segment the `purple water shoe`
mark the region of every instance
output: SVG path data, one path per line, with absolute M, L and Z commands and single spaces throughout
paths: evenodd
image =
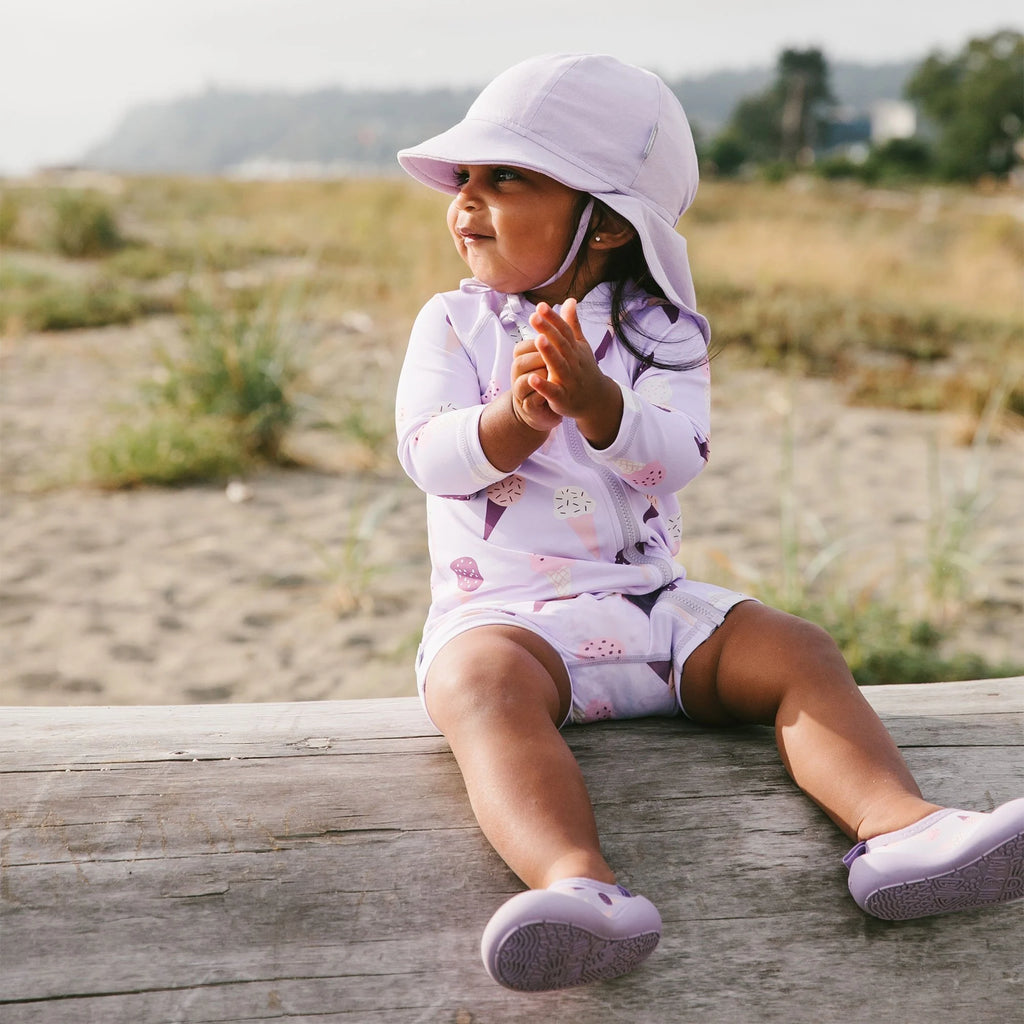
M 859 906 L 871 915 L 888 920 L 903 920 L 1001 903 L 1024 897 L 1024 798 L 1007 802 L 988 814 L 945 808 L 906 828 L 859 843 L 843 859 L 849 870 L 848 887 Z
M 614 978 L 633 970 L 655 949 L 660 938 L 661 918 L 653 903 L 641 896 L 634 896 L 625 888 L 584 879 L 564 879 L 545 889 L 525 891 L 506 902 L 493 916 L 482 935 L 481 950 L 484 964 L 492 979 L 509 988 L 529 992 L 546 991 Z

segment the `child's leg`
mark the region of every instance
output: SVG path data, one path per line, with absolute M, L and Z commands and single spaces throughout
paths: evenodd
M 684 668 L 680 696 L 689 715 L 706 723 L 752 722 L 774 724 L 781 756 L 794 780 L 850 835 L 862 840 L 843 860 L 850 869 L 849 888 L 859 907 L 880 918 L 905 919 L 969 909 L 1024 898 L 1024 799 L 1007 802 L 988 814 L 941 807 L 925 802 L 894 743 L 856 685 L 836 647 L 822 630 L 793 617 L 747 601 L 735 607 L 715 634 L 691 655 Z
M 542 888 L 561 878 L 581 876 L 612 883 L 616 878 L 602 856 L 590 799 L 577 763 L 557 728 L 570 709 L 570 683 L 561 658 L 544 640 L 527 630 L 490 624 L 464 632 L 443 647 L 429 669 L 425 692 L 428 713 L 447 739 L 460 767 L 475 815 L 486 837 L 513 871 L 531 888 Z
M 682 678 L 681 699 L 688 716 L 707 724 L 753 723 L 774 725 L 781 758 L 796 783 L 851 837 L 865 839 L 909 825 L 939 808 L 924 799 L 892 738 L 860 691 L 835 644 L 822 629 L 795 617 L 751 601 L 735 606 L 718 630 L 687 659 Z
M 429 669 L 425 692 L 428 711 L 449 742 L 460 767 L 477 820 L 488 839 L 509 866 L 531 889 L 510 899 L 493 916 L 482 936 L 481 950 L 486 969 L 497 982 L 517 990 L 539 991 L 612 978 L 636 968 L 657 945 L 661 927 L 660 915 L 651 903 L 614 884 L 614 875 L 601 854 L 592 807 L 579 768 L 558 730 L 571 705 L 571 689 L 564 663 L 550 645 L 525 629 L 482 625 L 455 638 L 440 651 Z

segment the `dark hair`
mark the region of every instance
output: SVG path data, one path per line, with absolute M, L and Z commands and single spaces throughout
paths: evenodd
M 645 339 L 650 343 L 658 340 L 640 328 L 635 316 L 626 308 L 626 297 L 632 286 L 639 289 L 655 300 L 682 313 L 668 298 L 649 270 L 639 235 L 635 235 L 629 242 L 609 252 L 604 278 L 611 286 L 611 326 L 616 337 L 622 344 L 641 364 L 641 372 L 651 367 L 675 370 L 689 370 L 705 364 L 709 357 L 706 351 L 701 357 L 678 362 L 656 355 L 654 349 L 638 339 Z M 622 218 L 596 199 L 592 222 L 595 231 L 600 231 L 602 223 L 613 219 L 621 222 Z M 577 217 L 582 215 L 590 196 L 584 193 L 580 198 Z M 694 323 L 694 332 L 700 332 Z

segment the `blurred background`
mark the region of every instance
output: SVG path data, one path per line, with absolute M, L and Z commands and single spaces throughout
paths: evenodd
M 684 562 L 692 575 L 748 591 L 820 622 L 835 634 L 862 684 L 1024 674 L 1024 327 L 1022 188 L 1024 181 L 1024 38 L 1015 4 L 986 0 L 935 15 L 932 4 L 866 1 L 847 11 L 816 3 L 648 3 L 641 14 L 598 0 L 587 6 L 522 1 L 511 14 L 393 0 L 368 5 L 184 0 L 162 8 L 105 0 L 86 6 L 38 0 L 4 9 L 0 101 L 0 704 L 129 703 L 310 699 L 414 693 L 411 664 L 429 597 L 422 499 L 396 466 L 391 402 L 411 318 L 433 292 L 454 287 L 464 271 L 444 232 L 445 199 L 399 177 L 393 153 L 452 124 L 493 74 L 535 52 L 606 51 L 662 73 L 689 112 L 702 162 L 702 191 L 679 227 L 689 240 L 700 306 L 713 325 L 714 453 L 708 471 L 684 492 Z

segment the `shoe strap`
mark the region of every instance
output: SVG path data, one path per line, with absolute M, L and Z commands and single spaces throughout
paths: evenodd
M 854 861 L 867 851 L 867 841 L 861 841 L 854 846 L 842 859 L 843 864 L 849 869 Z

